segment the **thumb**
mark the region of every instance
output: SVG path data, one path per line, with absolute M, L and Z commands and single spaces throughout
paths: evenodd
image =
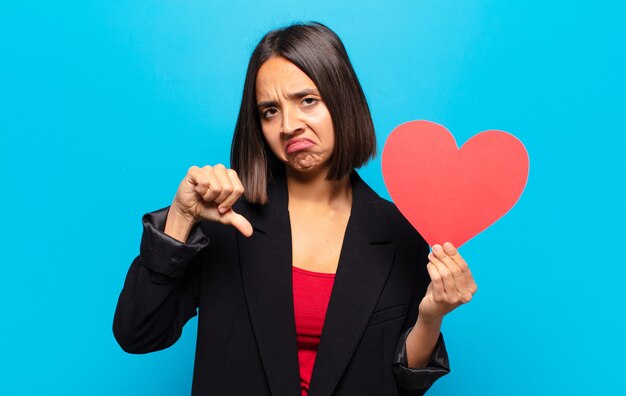
M 246 237 L 250 237 L 253 233 L 253 228 L 250 222 L 243 216 L 237 213 L 231 209 L 223 215 L 224 217 L 224 222 L 232 225 Z

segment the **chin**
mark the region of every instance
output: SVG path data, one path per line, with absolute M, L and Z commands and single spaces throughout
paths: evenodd
M 292 169 L 291 170 L 295 171 L 305 173 L 314 171 L 319 168 L 319 167 L 315 165 L 307 166 L 299 165 L 295 165 L 290 163 L 287 166 Z

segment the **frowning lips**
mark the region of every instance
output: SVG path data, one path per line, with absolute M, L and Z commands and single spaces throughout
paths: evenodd
M 290 154 L 305 150 L 313 146 L 314 142 L 306 138 L 293 138 L 286 142 L 285 150 L 287 154 Z

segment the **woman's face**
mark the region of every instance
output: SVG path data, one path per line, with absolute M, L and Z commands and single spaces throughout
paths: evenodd
M 293 170 L 300 172 L 310 172 L 327 171 L 334 147 L 334 131 L 331 116 L 316 86 L 308 76 L 292 63 L 281 57 L 272 57 L 262 64 L 257 74 L 256 91 L 257 107 L 264 136 L 273 153 Z

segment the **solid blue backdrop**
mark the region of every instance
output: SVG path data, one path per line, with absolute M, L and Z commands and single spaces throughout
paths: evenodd
M 188 394 L 191 386 L 196 320 L 189 321 L 179 342 L 165 351 L 141 356 L 125 354 L 116 344 L 111 329 L 114 309 L 128 266 L 138 252 L 142 214 L 168 205 L 189 166 L 228 162 L 230 141 L 238 109 L 247 59 L 264 32 L 288 22 L 318 20 L 333 28 L 343 39 L 371 106 L 380 146 L 394 126 L 413 119 L 426 119 L 445 125 L 461 144 L 481 130 L 500 129 L 517 135 L 527 146 L 532 164 L 525 195 L 502 220 L 466 244 L 462 251 L 472 267 L 480 289 L 474 300 L 445 319 L 444 326 L 453 372 L 436 383 L 429 395 L 615 394 L 626 389 L 626 324 L 624 312 L 624 158 L 626 98 L 626 28 L 622 1 L 402 1 L 228 2 L 151 0 L 147 1 L 4 2 L 0 7 L 0 165 L 2 193 L 2 286 L 0 290 L 0 348 L 2 354 L 1 395 L 33 395 Z M 377 158 L 360 172 L 378 192 L 387 197 Z

